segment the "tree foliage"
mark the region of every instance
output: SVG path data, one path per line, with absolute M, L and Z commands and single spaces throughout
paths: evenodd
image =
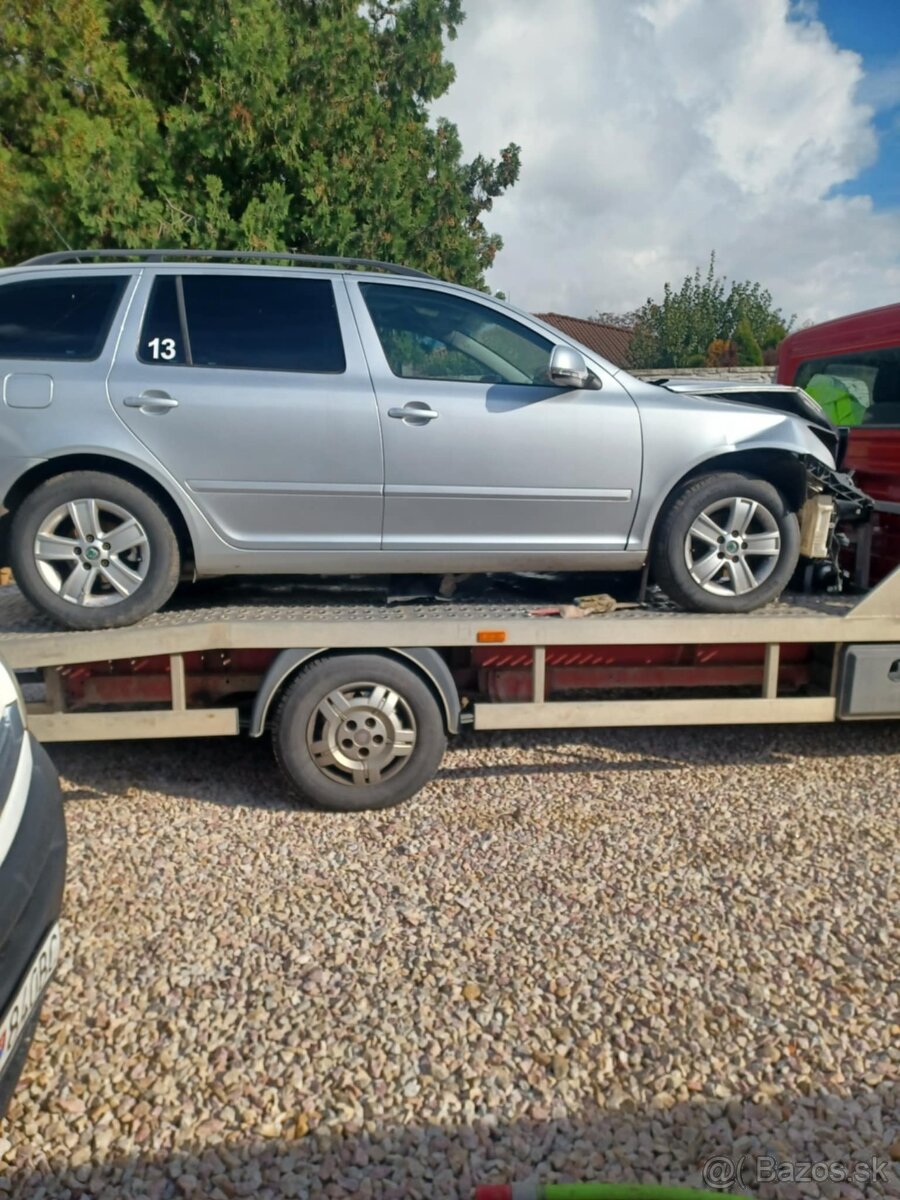
M 744 313 L 739 320 L 734 333 L 732 341 L 736 351 L 737 366 L 763 366 L 763 352 L 755 335 L 748 316 Z
M 444 57 L 445 38 L 453 38 L 464 14 L 456 0 L 206 0 L 0 0 L 0 241 L 7 261 L 66 245 L 282 249 L 394 259 L 477 286 L 502 243 L 484 227 L 482 216 L 519 175 L 519 148 L 511 143 L 493 160 L 463 161 L 457 129 L 448 121 L 429 122 L 428 108 L 452 83 L 455 68 Z
M 634 328 L 639 314 L 635 311 L 622 313 L 617 313 L 605 311 L 600 311 L 588 319 L 603 325 L 616 328 L 630 330 Z
M 748 281 L 727 283 L 726 277 L 717 277 L 713 252 L 704 278 L 699 267 L 685 279 L 677 292 L 667 281 L 661 302 L 650 299 L 638 310 L 630 350 L 632 365 L 636 367 L 693 367 L 703 365 L 713 358 L 717 364 L 729 359 L 750 365 L 765 358 L 774 361 L 775 350 L 794 322 L 794 316 L 786 319 L 781 309 L 774 307 L 771 293 L 759 283 Z
M 727 367 L 736 366 L 738 361 L 737 350 L 734 341 L 719 338 L 713 340 L 708 347 L 704 365 L 708 367 Z

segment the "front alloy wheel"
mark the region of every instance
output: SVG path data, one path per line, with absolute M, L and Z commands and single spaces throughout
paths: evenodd
M 715 501 L 704 509 L 692 523 L 684 543 L 685 562 L 692 579 L 707 592 L 719 596 L 738 596 L 753 592 L 768 579 L 778 562 L 781 552 L 782 541 L 777 520 L 764 504 L 744 496 Z
M 797 515 L 789 509 L 782 494 L 766 480 L 735 472 L 709 475 L 690 480 L 667 501 L 657 525 L 651 550 L 652 574 L 662 590 L 684 610 L 700 612 L 749 612 L 776 599 L 792 577 L 799 557 L 800 535 Z

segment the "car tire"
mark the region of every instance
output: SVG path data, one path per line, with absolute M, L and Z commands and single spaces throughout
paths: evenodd
M 289 781 L 302 798 L 324 809 L 347 812 L 386 808 L 404 801 L 422 788 L 438 770 L 447 742 L 442 710 L 430 687 L 416 671 L 387 656 L 376 654 L 347 654 L 316 660 L 299 671 L 281 699 L 274 719 L 272 733 L 275 756 Z
M 169 599 L 180 577 L 180 551 L 173 527 L 155 499 L 137 485 L 113 475 L 91 471 L 78 471 L 56 476 L 37 487 L 14 512 L 10 534 L 10 559 L 16 583 L 35 607 L 61 625 L 74 630 L 94 630 L 129 625 L 158 610 Z M 115 552 L 117 538 L 123 549 Z
M 800 533 L 797 515 L 789 509 L 782 494 L 771 484 L 756 477 L 737 472 L 707 475 L 691 480 L 669 500 L 658 522 L 651 554 L 651 569 L 654 580 L 671 600 L 687 611 L 714 613 L 742 613 L 752 611 L 776 599 L 788 584 L 799 559 Z

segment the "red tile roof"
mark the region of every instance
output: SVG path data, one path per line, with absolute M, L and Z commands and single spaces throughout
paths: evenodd
M 534 314 L 540 319 L 553 326 L 617 366 L 623 367 L 629 364 L 628 352 L 632 336 L 631 330 L 605 324 L 589 319 L 578 318 L 551 312 Z

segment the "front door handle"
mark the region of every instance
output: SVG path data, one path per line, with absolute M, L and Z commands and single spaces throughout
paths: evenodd
M 147 390 L 139 395 L 133 396 L 126 396 L 123 401 L 124 406 L 138 409 L 145 413 L 162 413 L 178 406 L 179 401 L 162 390 Z
M 439 417 L 439 413 L 430 408 L 426 403 L 418 401 L 412 401 L 402 407 L 396 407 L 388 409 L 388 416 L 395 419 L 399 419 L 413 425 L 425 424 Z

